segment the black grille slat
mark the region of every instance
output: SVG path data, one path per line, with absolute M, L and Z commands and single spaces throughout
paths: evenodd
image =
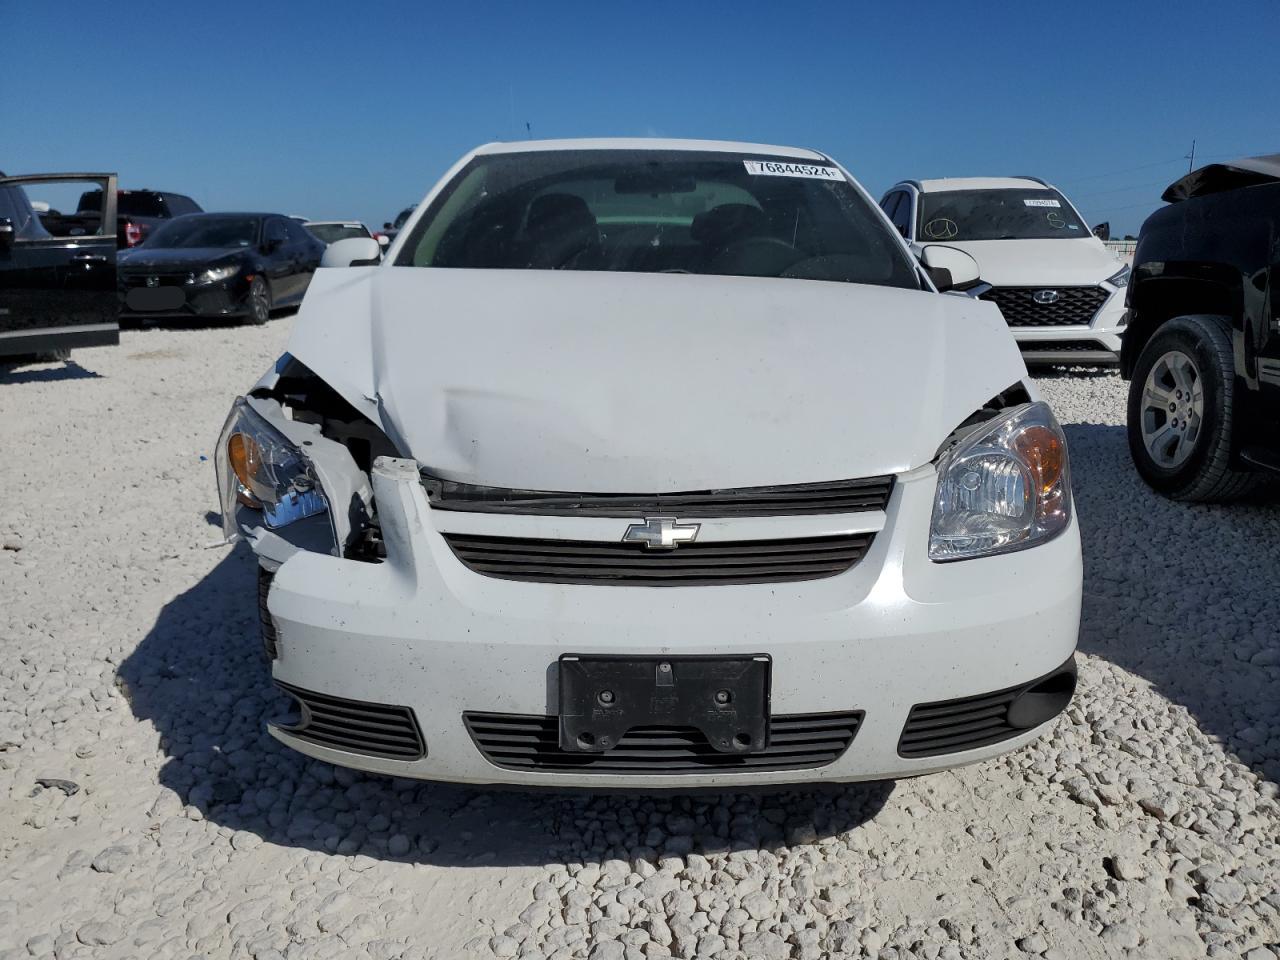
M 849 569 L 864 556 L 875 535 L 871 533 L 779 540 L 686 543 L 673 550 L 652 550 L 638 544 L 497 537 L 446 533 L 443 537 L 460 561 L 472 570 L 493 577 L 536 582 L 668 586 L 774 582 L 813 579 L 836 575 Z
M 1013 327 L 1042 327 L 1088 325 L 1109 295 L 1102 287 L 993 287 L 979 297 L 996 304 L 1007 324 Z M 1059 295 L 1055 302 L 1047 304 L 1036 303 L 1034 296 L 1040 290 L 1053 290 Z
M 1113 352 L 1100 342 L 1093 340 L 1024 340 L 1019 343 L 1020 348 L 1024 353 L 1047 352 Z
M 559 722 L 556 716 L 541 716 L 465 713 L 462 720 L 478 749 L 492 765 L 513 769 L 645 775 L 736 770 L 785 770 L 829 765 L 845 753 L 856 735 L 864 714 L 855 712 L 772 717 L 770 721 L 770 744 L 764 751 L 743 755 L 716 752 L 696 727 L 633 727 L 613 749 L 601 754 L 573 753 L 559 747 Z
M 357 701 L 309 691 L 276 681 L 277 685 L 296 700 L 302 708 L 300 718 L 295 725 L 280 724 L 280 729 L 297 738 L 323 746 L 361 754 L 400 760 L 420 759 L 426 755 L 426 746 L 412 710 L 408 707 Z
M 1024 732 L 1022 728 L 1015 727 L 1008 722 L 1008 710 L 1024 687 L 1017 687 L 976 696 L 915 706 L 910 713 L 899 742 L 898 753 L 904 757 L 925 757 L 971 749 L 992 744 Z
M 828 514 L 885 510 L 895 482 L 892 475 L 841 481 L 658 494 L 542 491 L 500 488 L 452 482 L 423 475 L 432 508 L 457 511 L 570 516 L 604 516 L 634 518 L 670 513 L 684 517 L 714 517 Z

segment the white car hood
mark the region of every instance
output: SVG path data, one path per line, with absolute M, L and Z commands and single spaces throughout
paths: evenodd
M 963 297 L 851 284 L 780 279 L 647 274 L 371 267 L 319 270 L 310 287 L 287 349 L 380 426 L 402 451 L 439 477 L 487 485 L 581 492 L 662 492 L 835 480 L 899 472 L 929 462 L 946 436 L 981 404 L 1027 375 L 1017 348 L 995 306 Z
M 1072 286 L 1095 285 L 1113 275 L 1125 265 L 1096 238 L 1089 236 L 1072 239 L 1045 239 L 950 242 L 944 244 L 964 251 L 978 261 L 981 281 L 997 286 Z

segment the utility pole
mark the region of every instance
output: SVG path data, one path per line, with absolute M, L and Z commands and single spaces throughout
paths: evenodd
M 1186 157 L 1189 161 L 1188 174 L 1194 169 L 1194 160 L 1196 144 L 1196 140 L 1193 139 L 1190 152 Z

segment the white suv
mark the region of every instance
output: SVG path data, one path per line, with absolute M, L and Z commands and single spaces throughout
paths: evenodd
M 978 261 L 982 283 L 970 293 L 998 305 L 1028 363 L 1116 363 L 1126 318 L 1124 298 L 1130 270 L 1089 231 L 1079 213 L 1056 188 L 1034 177 L 1008 178 L 954 178 L 900 182 L 885 194 L 880 204 L 904 238 L 917 250 L 924 245 L 942 244 L 965 251 Z
M 231 411 L 216 451 L 227 536 L 247 539 L 258 559 L 266 645 L 274 677 L 297 706 L 270 729 L 289 746 L 330 762 L 408 777 L 533 785 L 673 788 L 908 776 L 992 757 L 1038 737 L 1072 697 L 1082 571 L 1063 432 L 1034 387 L 995 307 L 937 290 L 977 279 L 973 260 L 951 249 L 912 256 L 870 197 L 828 156 L 794 148 L 716 142 L 589 140 L 491 145 L 468 154 L 425 198 L 380 266 L 371 238 L 337 241 L 310 287 L 283 358 Z

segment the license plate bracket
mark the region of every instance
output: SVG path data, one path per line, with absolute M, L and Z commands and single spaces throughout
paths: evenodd
M 771 658 L 765 654 L 730 657 L 702 656 L 644 657 L 568 654 L 559 658 L 559 738 L 561 750 L 578 753 L 603 753 L 613 748 L 632 728 L 644 726 L 694 727 L 700 730 L 713 750 L 728 754 L 748 754 L 767 748 L 770 705 Z

